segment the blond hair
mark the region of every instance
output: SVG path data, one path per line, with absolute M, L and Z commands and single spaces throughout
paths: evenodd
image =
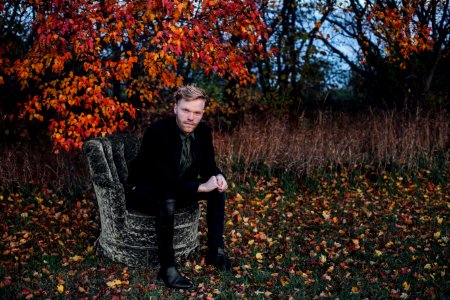
M 202 89 L 194 85 L 184 85 L 186 86 L 182 86 L 175 92 L 174 97 L 176 103 L 177 103 L 181 100 L 190 101 L 194 100 L 201 99 L 206 101 L 208 97 L 207 96 L 206 92 Z

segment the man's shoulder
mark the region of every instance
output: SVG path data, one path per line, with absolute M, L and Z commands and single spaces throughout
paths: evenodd
M 199 136 L 205 136 L 211 135 L 211 129 L 207 124 L 205 121 L 201 121 L 195 130 L 194 133 L 196 137 Z
M 206 121 L 202 120 L 199 124 L 197 128 L 200 130 L 208 130 L 209 132 L 210 128 L 209 126 L 208 126 Z
M 170 131 L 174 129 L 176 129 L 176 122 L 174 117 L 166 117 L 155 122 L 147 128 L 147 132 L 148 131 L 165 132 Z

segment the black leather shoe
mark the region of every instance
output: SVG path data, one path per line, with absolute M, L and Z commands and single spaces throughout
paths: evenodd
M 194 288 L 193 284 L 186 278 L 179 273 L 175 266 L 171 267 L 165 268 L 161 268 L 158 274 L 159 278 L 164 282 L 167 287 L 175 289 L 193 290 Z
M 209 265 L 213 265 L 219 270 L 221 270 L 232 273 L 233 269 L 232 268 L 232 264 L 228 257 L 225 253 L 223 248 L 217 248 L 216 252 L 214 250 L 209 253 L 206 259 L 206 263 Z

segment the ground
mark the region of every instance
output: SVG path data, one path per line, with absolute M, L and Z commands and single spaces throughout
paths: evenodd
M 205 299 L 270 298 L 308 299 L 313 298 L 368 299 L 387 298 L 444 298 L 449 292 L 449 271 L 448 240 L 450 236 L 450 199 L 448 181 L 433 179 L 428 170 L 419 170 L 408 175 L 395 172 L 377 174 L 375 179 L 367 172 L 357 172 L 341 167 L 332 172 L 303 180 L 265 176 L 252 176 L 242 183 L 232 183 L 227 199 L 226 243 L 229 254 L 235 263 L 234 274 L 221 273 L 204 264 L 204 255 L 206 250 L 204 246 L 180 264 L 180 270 L 192 280 L 197 287 L 193 292 L 171 291 L 166 289 L 156 277 L 157 267 L 135 269 L 109 260 L 96 253 L 94 246 L 100 226 L 95 197 L 89 194 L 67 199 L 49 190 L 2 189 L 0 203 L 2 214 L 1 237 L 0 296 L 6 298 L 75 298 L 97 299 L 107 297 L 115 299 L 148 299 L 153 297 Z M 200 242 L 205 245 L 204 206 L 202 211 Z

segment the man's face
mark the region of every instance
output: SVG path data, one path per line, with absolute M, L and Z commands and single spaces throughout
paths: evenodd
M 181 99 L 174 107 L 174 112 L 176 116 L 176 120 L 179 127 L 183 132 L 188 133 L 193 132 L 200 122 L 202 118 L 204 111 L 205 104 L 205 100 L 199 99 L 188 101 Z

